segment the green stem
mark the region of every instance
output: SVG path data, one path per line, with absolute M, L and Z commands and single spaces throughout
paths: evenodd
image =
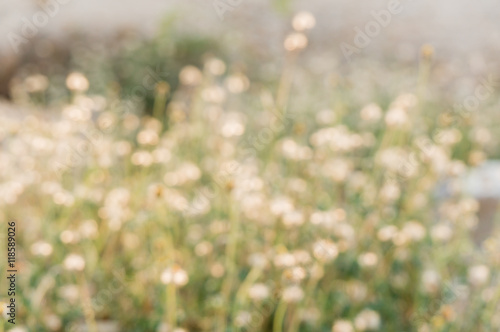
M 227 308 L 229 307 L 231 291 L 233 287 L 234 281 L 236 274 L 236 267 L 235 260 L 237 248 L 238 233 L 239 229 L 238 217 L 234 210 L 234 207 L 231 207 L 230 210 L 230 234 L 227 242 L 226 251 L 226 258 L 225 262 L 226 270 L 226 277 L 224 280 L 221 293 L 224 301 L 223 306 L 220 312 L 218 321 L 219 321 L 218 325 L 219 327 L 218 331 L 225 332 L 226 328 L 227 318 Z
M 287 309 L 287 303 L 282 300 L 281 300 L 276 310 L 273 323 L 273 332 L 282 332 L 283 330 L 283 325 L 285 316 Z
M 177 309 L 176 292 L 176 285 L 172 282 L 167 285 L 166 302 L 166 309 L 167 321 L 169 329 L 173 330 L 176 326 L 176 313 Z M 172 266 L 175 262 L 175 248 L 173 243 L 173 239 L 170 228 L 167 233 L 166 238 L 167 246 L 166 244 L 168 259 L 167 257 L 168 262 L 168 266 Z
M 92 307 L 92 303 L 83 271 L 78 273 L 78 279 L 80 284 L 82 297 L 82 307 L 84 314 L 85 321 L 89 332 L 98 332 L 97 325 L 95 319 L 95 313 Z
M 251 285 L 258 279 L 262 272 L 261 268 L 255 267 L 248 273 L 248 274 L 238 291 L 236 295 L 237 304 L 238 303 L 243 303 L 244 301 L 244 297 L 246 294 Z
M 303 305 L 301 306 L 297 306 L 298 310 L 302 307 L 306 308 L 310 305 L 312 301 L 312 297 L 314 296 L 314 291 L 317 287 L 318 283 L 321 278 L 310 278 L 306 287 L 306 292 L 304 293 L 309 295 L 311 296 L 306 298 Z M 300 320 L 298 315 L 294 314 L 290 324 L 289 332 L 295 332 L 299 330 L 300 326 Z M 321 268 L 323 268 L 323 265 L 321 265 Z
M 175 285 L 172 281 L 171 283 L 167 285 L 167 318 L 169 329 L 173 330 L 176 326 L 176 290 Z
M 165 110 L 167 99 L 168 94 L 170 90 L 170 85 L 169 87 L 168 83 L 161 81 L 156 87 L 156 92 L 153 110 L 153 116 L 162 123 L 163 126 L 165 126 L 165 120 L 164 122 L 165 114 Z

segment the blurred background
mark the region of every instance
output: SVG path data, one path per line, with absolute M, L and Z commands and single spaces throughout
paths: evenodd
M 10 219 L 18 222 L 17 249 L 19 269 L 17 327 L 7 323 L 6 294 L 0 294 L 0 330 L 93 332 L 144 331 L 171 332 L 202 331 L 321 331 L 344 332 L 377 331 L 417 332 L 500 331 L 500 237 L 497 212 L 500 195 L 500 93 L 500 2 L 493 0 L 374 0 L 370 1 L 348 0 L 2 0 L 0 6 L 0 213 L 2 242 Z
M 223 7 L 216 1 L 157 1 L 149 0 L 139 3 L 135 1 L 63 1 L 46 22 L 40 21 L 42 25 L 28 43 L 23 43 L 18 54 L 14 54 L 8 38 L 9 33 L 20 33 L 24 25 L 23 18 L 32 21 L 34 16 L 44 5 L 44 1 L 18 0 L 4 0 L 1 5 L 1 30 L 0 53 L 2 57 L 2 80 L 5 85 L 22 66 L 31 63 L 39 64 L 55 59 L 62 66 L 69 61 L 68 55 L 74 55 L 78 42 L 74 36 L 92 41 L 111 54 L 120 41 L 126 40 L 129 46 L 135 42 L 156 37 L 161 33 L 194 36 L 207 41 L 213 47 L 224 47 L 227 56 L 240 57 L 239 49 L 245 48 L 256 62 L 273 57 L 283 52 L 282 39 L 288 28 L 290 16 L 300 10 L 308 10 L 316 16 L 317 26 L 311 33 L 311 51 L 316 51 L 321 58 L 313 60 L 323 69 L 332 70 L 345 62 L 340 46 L 342 42 L 352 43 L 355 33 L 354 27 L 363 27 L 372 19 L 371 12 L 386 9 L 387 3 L 383 1 L 362 2 L 337 0 L 333 1 L 291 1 L 287 0 L 265 1 L 234 1 L 235 6 Z M 390 23 L 358 56 L 373 59 L 389 59 L 394 62 L 410 62 L 416 60 L 421 44 L 431 44 L 436 50 L 437 58 L 445 62 L 456 75 L 453 80 L 463 81 L 472 76 L 491 72 L 499 46 L 500 32 L 497 16 L 499 8 L 498 1 L 484 0 L 477 2 L 444 0 L 439 2 L 423 0 L 419 1 L 401 1 L 401 12 L 393 16 Z M 6 86 L 1 93 L 6 94 Z

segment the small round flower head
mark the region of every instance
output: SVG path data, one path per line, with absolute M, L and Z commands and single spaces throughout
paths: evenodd
M 376 266 L 378 262 L 378 257 L 375 253 L 371 252 L 361 254 L 358 258 L 358 262 L 361 267 L 366 268 L 372 268 Z
M 204 101 L 209 102 L 207 103 L 222 104 L 226 99 L 226 93 L 224 89 L 222 87 L 218 86 L 211 86 L 206 88 L 202 91 L 201 95 Z
M 283 275 L 285 279 L 287 279 L 296 283 L 300 282 L 301 281 L 306 278 L 306 272 L 304 268 L 300 267 L 293 267 L 284 271 Z
M 89 89 L 89 82 L 88 80 L 82 73 L 78 72 L 74 72 L 70 74 L 69 74 L 66 79 L 66 85 L 70 90 L 79 92 L 83 92 Z
M 293 254 L 298 264 L 307 264 L 311 262 L 311 255 L 305 250 L 296 250 L 291 254 Z
M 336 245 L 336 244 L 329 240 L 320 240 L 313 244 L 313 253 L 314 257 L 320 261 L 325 262 L 325 263 L 333 261 L 338 255 L 338 249 Z
M 480 286 L 484 285 L 488 282 L 490 275 L 490 269 L 485 265 L 477 265 L 470 268 L 469 267 L 468 275 L 468 279 L 470 283 L 474 286 Z
M 75 106 L 71 106 L 65 107 L 63 110 L 63 116 L 69 120 L 76 122 L 86 122 L 86 121 L 90 120 L 91 116 L 92 115 L 90 110 L 88 109 Z
M 132 131 L 138 128 L 140 124 L 140 119 L 134 114 L 133 114 L 128 113 L 123 116 L 123 127 L 128 131 Z
M 245 120 L 241 113 L 233 112 L 227 114 L 223 117 L 221 125 L 220 130 L 221 135 L 227 138 L 233 137 L 237 137 L 243 135 L 245 131 Z
M 11 329 L 7 330 L 10 332 L 28 332 L 28 331 L 25 327 L 19 326 L 20 327 L 15 327 Z
M 277 216 L 280 216 L 286 213 L 293 211 L 294 207 L 293 204 L 289 198 L 285 197 L 278 197 L 271 201 L 270 206 L 271 213 Z
M 251 313 L 247 311 L 240 311 L 236 316 L 235 321 L 235 325 L 241 328 L 242 327 L 247 326 L 251 323 L 252 317 Z
M 210 58 L 205 64 L 205 69 L 213 75 L 218 76 L 222 75 L 226 71 L 226 67 L 225 63 L 221 60 L 217 58 Z
M 380 193 L 380 197 L 383 201 L 388 202 L 392 202 L 399 198 L 401 194 L 401 190 L 397 184 L 390 182 L 388 182 L 381 188 Z
M 51 244 L 47 242 L 43 241 L 41 241 L 34 243 L 30 248 L 32 253 L 37 256 L 48 256 L 53 253 L 53 248 Z
M 83 257 L 77 254 L 70 254 L 64 259 L 63 264 L 64 268 L 70 271 L 82 271 L 85 267 L 85 261 Z
M 291 34 L 286 37 L 284 44 L 285 49 L 288 51 L 294 51 L 303 49 L 307 46 L 308 42 L 306 35 L 305 34 L 296 32 Z
M 294 285 L 284 289 L 283 292 L 282 296 L 284 301 L 288 303 L 294 303 L 298 302 L 302 300 L 304 296 L 304 291 L 298 286 Z
M 140 150 L 132 154 L 131 159 L 132 164 L 136 165 L 137 166 L 141 166 L 148 167 L 152 165 L 154 161 L 154 159 L 152 155 L 149 151 L 142 151 Z
M 217 262 L 213 264 L 212 265 L 210 268 L 210 272 L 211 276 L 215 278 L 219 278 L 223 277 L 225 273 L 225 269 L 222 263 Z
M 98 234 L 98 226 L 96 221 L 91 219 L 87 220 L 86 220 L 80 225 L 79 230 L 80 235 L 85 238 L 95 238 Z
M 368 294 L 368 290 L 367 286 L 363 283 L 358 281 L 352 281 L 347 283 L 345 289 L 346 293 L 349 297 L 350 300 L 355 303 L 360 303 L 363 301 L 365 301 Z
M 40 92 L 40 91 L 44 91 L 48 88 L 49 82 L 46 76 L 39 74 L 35 75 L 33 75 L 26 78 L 24 82 L 27 91 L 31 93 Z
M 183 68 L 182 69 L 179 75 L 179 79 L 182 84 L 188 86 L 195 86 L 200 84 L 202 80 L 202 74 L 200 70 L 196 67 L 190 65 Z
M 302 225 L 305 221 L 305 219 L 303 213 L 299 211 L 291 211 L 293 212 L 288 212 L 284 214 L 282 220 L 285 227 L 289 228 L 298 226 Z
M 385 120 L 387 126 L 391 128 L 397 128 L 405 125 L 409 123 L 409 118 L 407 112 L 402 108 L 392 108 L 386 113 Z
M 448 225 L 443 223 L 442 223 L 435 225 L 431 230 L 431 236 L 435 241 L 440 242 L 445 242 L 449 241 L 452 237 L 453 236 L 453 232 L 452 228 Z
M 58 293 L 59 296 L 64 299 L 70 303 L 75 303 L 79 299 L 80 293 L 78 286 L 73 284 L 69 284 L 71 285 L 65 285 L 59 288 Z
M 9 317 L 8 312 L 9 314 L 9 308 L 7 306 L 9 305 L 5 302 L 0 302 L 0 314 L 3 318 L 8 319 Z
M 254 253 L 249 256 L 248 261 L 249 265 L 253 267 L 259 268 L 263 268 L 267 266 L 268 264 L 268 259 L 265 254 L 259 253 Z
M 413 94 L 409 93 L 405 93 L 400 95 L 395 99 L 391 105 L 392 106 L 396 107 L 400 107 L 406 110 L 413 107 L 417 104 L 418 100 L 418 98 Z
M 372 103 L 367 105 L 362 109 L 360 114 L 362 119 L 363 120 L 367 122 L 375 122 L 379 120 L 382 116 L 383 113 L 381 108 L 376 104 Z
M 101 114 L 100 114 L 98 118 L 97 119 L 97 123 L 98 127 L 104 131 L 112 130 L 112 129 L 116 124 L 117 119 L 115 115 L 116 114 L 114 114 L 110 112 L 105 112 Z
M 258 283 L 251 286 L 248 291 L 248 295 L 252 300 L 259 301 L 263 300 L 269 297 L 270 295 L 270 291 L 268 286 L 262 283 Z
M 428 293 L 434 293 L 438 291 L 441 282 L 441 278 L 439 274 L 436 271 L 432 270 L 426 270 L 422 275 L 422 280 L 424 291 Z
M 49 314 L 44 317 L 44 322 L 47 327 L 52 331 L 59 331 L 62 325 L 61 319 L 56 315 L 54 314 Z
M 426 229 L 425 228 L 422 224 L 415 221 L 409 221 L 403 226 L 402 231 L 408 238 L 415 242 L 417 242 L 421 240 L 425 237 L 426 233 Z
M 239 74 L 234 74 L 227 77 L 224 82 L 226 87 L 229 91 L 230 92 L 234 94 L 239 94 L 249 89 L 250 83 L 249 79 L 244 74 L 238 73 Z
M 433 46 L 429 44 L 426 44 L 421 47 L 421 54 L 422 58 L 427 59 L 427 60 L 432 58 L 434 54 L 435 51 Z
M 203 257 L 209 255 L 213 250 L 213 246 L 210 242 L 206 241 L 203 241 L 196 245 L 195 250 L 196 255 L 200 257 Z
M 393 225 L 389 225 L 381 228 L 377 233 L 377 237 L 380 241 L 385 242 L 392 240 L 398 232 L 398 228 Z
M 333 332 L 355 332 L 354 328 L 351 322 L 347 320 L 338 320 L 333 324 L 332 331 Z
M 138 133 L 137 138 L 138 143 L 142 145 L 149 145 L 153 146 L 158 144 L 159 140 L 159 137 L 155 130 L 149 129 L 144 129 Z
M 460 131 L 455 128 L 451 128 L 453 129 L 445 129 L 438 131 L 434 137 L 434 141 L 440 145 L 449 146 L 456 144 L 462 139 L 462 135 Z
M 360 331 L 364 331 L 377 330 L 380 326 L 381 321 L 380 319 L 380 315 L 376 312 L 372 310 L 368 309 L 365 309 L 356 316 L 354 322 L 355 328 Z
M 296 259 L 294 255 L 290 253 L 286 252 L 282 253 L 278 253 L 274 258 L 274 265 L 277 267 L 290 267 L 295 265 L 296 263 Z
M 316 23 L 315 17 L 309 12 L 303 11 L 295 15 L 292 22 L 292 25 L 295 30 L 298 31 L 311 30 L 309 29 L 315 28 L 314 27 Z
M 189 278 L 187 272 L 177 265 L 175 265 L 166 269 L 165 269 L 161 275 L 161 279 L 162 283 L 167 284 L 173 283 L 175 285 L 181 287 L 187 284 L 189 280 Z

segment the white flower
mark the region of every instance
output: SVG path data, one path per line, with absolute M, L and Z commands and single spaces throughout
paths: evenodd
M 380 241 L 385 242 L 390 240 L 394 238 L 394 237 L 398 232 L 397 228 L 396 227 L 392 225 L 387 225 L 389 226 L 385 226 L 378 231 L 377 236 L 377 237 Z
M 253 253 L 255 254 L 251 254 L 248 259 L 248 262 L 250 266 L 259 268 L 263 268 L 268 265 L 268 260 L 266 256 L 264 254 L 260 253 Z
M 14 328 L 7 331 L 12 332 L 27 332 L 28 330 L 26 328 L 22 327 L 14 327 Z
M 380 324 L 380 315 L 376 312 L 372 310 L 368 309 L 365 309 L 355 317 L 354 324 L 357 330 L 363 331 L 376 330 L 379 328 Z
M 165 269 L 161 275 L 161 279 L 162 283 L 167 284 L 173 283 L 177 286 L 181 287 L 187 284 L 189 280 L 189 278 L 187 272 L 175 264 L 173 267 L 168 267 L 170 268 Z
M 251 299 L 256 300 L 262 300 L 268 297 L 269 297 L 270 293 L 269 287 L 262 283 L 258 283 L 253 285 L 249 288 L 248 294 Z
M 307 46 L 308 42 L 306 35 L 305 34 L 296 32 L 291 34 L 286 37 L 284 44 L 285 49 L 288 51 L 293 51 L 303 49 Z
M 271 211 L 274 215 L 279 216 L 289 212 L 293 211 L 294 207 L 293 204 L 289 198 L 285 197 L 278 197 L 271 201 L 270 205 L 270 209 Z
M 32 253 L 37 256 L 48 256 L 53 252 L 53 248 L 51 244 L 47 242 L 43 241 L 41 241 L 34 243 L 30 248 Z
M 179 79 L 182 85 L 193 86 L 197 85 L 201 83 L 203 77 L 201 71 L 197 68 L 193 66 L 187 66 L 183 68 L 182 69 L 179 75 Z
M 247 311 L 240 311 L 237 315 L 235 319 L 235 325 L 239 327 L 243 327 L 249 325 L 251 321 L 252 317 L 250 313 Z
M 426 231 L 423 225 L 417 222 L 413 221 L 408 221 L 403 227 L 402 232 L 409 238 L 413 241 L 417 242 L 421 240 L 425 237 Z
M 69 284 L 71 285 L 65 285 L 61 287 L 60 288 L 58 292 L 60 297 L 64 298 L 67 301 L 71 303 L 76 303 L 80 295 L 80 293 L 79 289 L 77 285 Z
M 292 24 L 293 28 L 297 31 L 302 31 L 311 29 L 315 26 L 316 22 L 315 18 L 312 14 L 308 12 L 302 11 L 295 15 L 293 19 Z
M 245 130 L 244 116 L 242 114 L 235 112 L 226 114 L 223 118 L 220 128 L 221 135 L 227 138 L 240 136 L 244 134 Z
M 70 271 L 82 271 L 85 267 L 85 261 L 83 257 L 77 254 L 69 254 L 64 260 L 63 264 L 65 269 L 66 269 Z
M 354 328 L 350 321 L 344 320 L 337 320 L 334 324 L 332 328 L 332 332 L 354 332 Z
M 0 315 L 6 319 L 8 319 L 9 316 L 8 315 L 9 311 L 8 304 L 4 302 L 0 302 Z
M 361 254 L 358 258 L 358 262 L 361 267 L 366 268 L 371 268 L 376 266 L 378 262 L 378 257 L 375 253 L 371 252 Z
M 320 261 L 325 262 L 329 262 L 335 259 L 338 255 L 338 249 L 336 245 L 336 244 L 329 240 L 318 240 L 313 246 L 313 253 L 316 258 Z
M 423 273 L 422 278 L 422 279 L 424 290 L 428 293 L 434 293 L 437 291 L 441 281 L 440 275 L 435 271 L 433 270 L 427 270 Z
M 89 89 L 89 82 L 87 78 L 81 73 L 77 72 L 74 72 L 67 76 L 66 83 L 68 89 L 75 91 L 83 92 Z
M 305 269 L 297 266 L 297 267 L 290 268 L 286 270 L 285 270 L 283 274 L 285 278 L 294 282 L 297 283 L 301 281 L 306 278 L 307 275 Z
M 290 267 L 296 264 L 296 259 L 294 255 L 290 253 L 280 253 L 282 254 L 277 254 L 274 259 L 274 263 L 276 267 Z
M 404 109 L 400 108 L 392 108 L 386 113 L 385 120 L 387 126 L 390 127 L 394 127 L 394 128 L 403 126 L 409 122 L 409 119 L 407 113 Z
M 487 266 L 483 265 L 477 265 L 470 268 L 469 267 L 468 275 L 468 279 L 471 284 L 475 286 L 480 286 L 486 284 L 489 279 L 490 275 L 490 270 Z
M 222 75 L 226 71 L 226 67 L 225 63 L 221 60 L 217 58 L 210 58 L 205 64 L 205 68 L 213 75 L 218 76 Z
M 54 314 L 50 314 L 44 317 L 44 321 L 48 328 L 52 331 L 59 331 L 62 325 L 61 319 L 56 315 Z
M 450 240 L 453 235 L 453 231 L 449 225 L 441 223 L 435 226 L 431 229 L 431 235 L 434 240 L 440 242 L 445 242 L 449 240 Z
M 291 211 L 293 212 L 288 212 L 283 215 L 283 224 L 288 228 L 302 225 L 305 221 L 303 213 L 299 211 Z
M 379 120 L 382 116 L 382 111 L 380 107 L 376 104 L 372 103 L 367 105 L 362 109 L 360 114 L 362 119 L 367 122 L 375 122 Z
M 283 300 L 286 302 L 298 302 L 302 300 L 304 296 L 304 291 L 298 286 L 297 287 L 296 285 L 285 288 L 283 292 Z
M 88 220 L 83 221 L 79 228 L 79 233 L 85 238 L 95 238 L 98 234 L 98 225 L 96 221 L 90 219 Z

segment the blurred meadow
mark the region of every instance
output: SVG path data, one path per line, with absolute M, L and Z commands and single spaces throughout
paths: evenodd
M 313 332 L 500 332 L 500 234 L 497 212 L 500 195 L 500 77 L 496 59 L 500 48 L 499 5 L 493 1 L 408 1 L 284 0 L 262 1 L 224 0 L 184 2 L 175 0 L 161 2 L 50 0 L 5 1 L 0 7 L 0 203 L 0 272 L 0 332 L 87 332 L 194 332 L 198 331 Z M 16 221 L 16 324 L 9 323 L 7 232 L 9 222 Z

